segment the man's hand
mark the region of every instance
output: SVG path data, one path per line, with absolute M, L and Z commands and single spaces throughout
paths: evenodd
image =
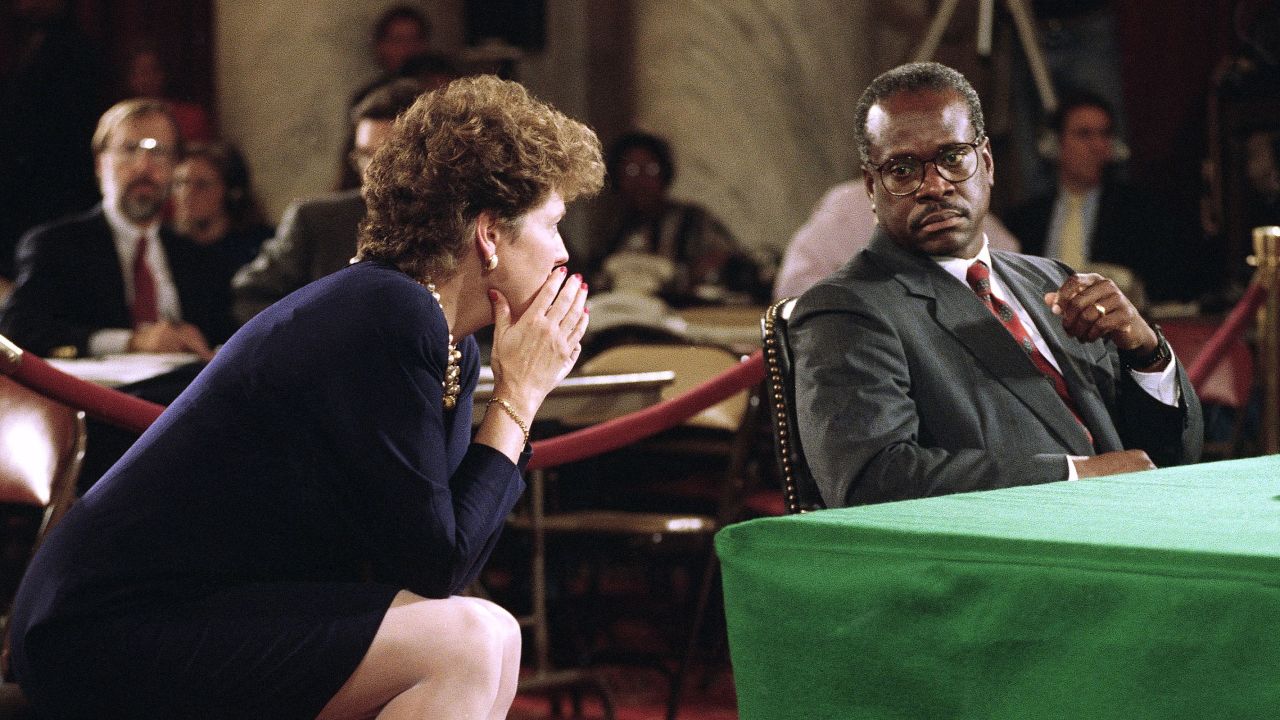
M 1156 467 L 1145 451 L 1138 449 L 1131 450 L 1113 451 L 1091 457 L 1079 458 L 1075 457 L 1071 458 L 1080 479 L 1155 469 Z
M 1059 290 L 1045 294 L 1045 301 L 1055 315 L 1059 315 L 1068 334 L 1084 342 L 1090 342 L 1102 338 L 1112 341 L 1119 350 L 1141 356 L 1155 352 L 1159 339 L 1131 302 L 1112 281 L 1098 274 L 1076 274 L 1067 278 Z M 1157 371 L 1165 368 L 1162 366 L 1143 370 Z
M 150 352 L 155 353 L 188 352 L 196 354 L 204 361 L 212 360 L 213 354 L 199 329 L 189 323 L 176 323 L 168 321 L 140 325 L 133 333 L 126 348 L 131 352 Z

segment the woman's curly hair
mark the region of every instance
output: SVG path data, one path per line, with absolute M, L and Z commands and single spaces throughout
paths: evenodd
M 360 228 L 360 258 L 389 261 L 417 280 L 442 280 L 452 274 L 472 238 L 477 217 L 487 209 L 505 227 L 516 229 L 524 214 L 544 202 L 554 190 L 566 200 L 599 192 L 604 172 L 599 141 L 592 130 L 531 96 L 520 84 L 488 76 L 458 79 L 444 88 L 423 95 L 397 119 L 390 137 L 375 155 L 367 171 L 362 191 L 368 212 Z

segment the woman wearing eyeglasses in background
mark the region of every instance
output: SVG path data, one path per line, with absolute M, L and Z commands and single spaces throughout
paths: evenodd
M 734 238 L 721 222 L 700 205 L 675 200 L 668 195 L 676 170 L 670 146 L 665 140 L 649 133 L 629 132 L 618 138 L 608 149 L 607 163 L 614 204 L 605 210 L 600 245 L 593 253 L 592 267 L 603 286 L 617 285 L 618 278 L 612 278 L 603 272 L 609 257 L 617 253 L 637 253 L 657 256 L 672 263 L 673 278 L 660 292 L 666 299 L 676 305 L 723 301 L 736 292 L 740 299 L 766 299 L 768 294 L 754 262 L 739 249 Z
M 189 245 L 187 254 L 198 267 L 197 277 L 209 287 L 205 295 L 221 309 L 219 316 L 226 317 L 229 329 L 223 338 L 228 337 L 235 328 L 232 312 L 231 279 L 237 270 L 255 258 L 262 243 L 273 235 L 274 229 L 262 221 L 262 214 L 253 192 L 247 165 L 235 147 L 222 143 L 202 143 L 188 147 L 174 174 L 172 226 Z
M 400 118 L 367 173 L 359 262 L 308 285 L 256 316 L 225 345 L 209 366 L 49 536 L 29 568 L 13 610 L 13 666 L 34 706 L 51 717 L 138 718 L 503 718 L 515 694 L 521 635 L 514 617 L 488 601 L 455 595 L 477 576 L 522 488 L 521 469 L 528 458 L 528 427 L 543 399 L 575 363 L 586 326 L 586 284 L 563 268 L 568 256 L 557 228 L 567 200 L 599 190 L 604 172 L 597 139 L 590 129 L 532 98 L 517 84 L 483 77 L 460 80 L 419 100 Z M 472 397 L 481 363 L 472 333 L 493 323 L 494 398 L 472 437 Z

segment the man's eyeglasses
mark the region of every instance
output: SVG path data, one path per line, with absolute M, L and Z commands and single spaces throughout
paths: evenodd
M 220 181 L 209 178 L 195 178 L 179 177 L 174 179 L 173 183 L 175 188 L 188 188 L 195 191 L 207 191 L 215 188 L 221 185 Z
M 661 173 L 661 166 L 658 162 L 638 163 L 633 162 L 625 164 L 622 168 L 623 173 L 629 177 L 637 177 L 644 175 L 651 177 L 658 177 Z
M 971 143 L 959 143 L 943 146 L 933 158 L 922 159 L 909 155 L 892 157 L 877 166 L 866 165 L 867 169 L 875 171 L 886 191 L 893 196 L 906 196 L 915 193 L 924 183 L 928 164 L 932 163 L 942 178 L 953 183 L 959 183 L 969 179 L 976 173 L 979 163 L 980 149 L 986 138 L 980 135 Z
M 178 158 L 177 147 L 170 145 L 161 144 L 154 138 L 144 138 L 137 141 L 121 143 L 109 148 L 109 151 L 125 157 L 131 161 L 136 161 L 145 156 L 150 158 L 154 161 L 171 164 L 176 162 Z

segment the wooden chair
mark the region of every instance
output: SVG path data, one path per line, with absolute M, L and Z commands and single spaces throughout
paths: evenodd
M 3 612 L 0 623 L 4 638 L 4 650 L 0 660 L 0 671 L 8 678 L 8 611 L 23 568 L 42 540 L 73 502 L 76 482 L 85 449 L 85 414 L 53 401 L 0 374 L 0 520 L 5 526 L 5 556 L 15 554 L 22 558 L 21 567 L 13 568 L 12 577 L 6 576 Z M 16 683 L 4 682 L 0 687 L 0 718 L 26 718 L 26 702 Z M 30 539 L 30 550 L 25 547 L 26 537 Z
M 530 510 L 513 516 L 509 523 L 513 528 L 533 531 L 549 537 L 580 537 L 591 550 L 600 550 L 605 539 L 626 540 L 633 548 L 660 546 L 685 539 L 702 544 L 704 564 L 688 631 L 688 642 L 672 680 L 667 717 L 676 718 L 685 679 L 692 660 L 718 568 L 712 548 L 711 539 L 722 523 L 718 513 L 653 512 L 607 509 L 545 510 L 543 477 L 539 474 L 530 484 Z M 736 366 L 741 360 L 734 354 L 719 347 L 679 344 L 626 344 L 604 350 L 580 366 L 583 374 L 607 374 L 659 368 L 675 370 L 677 379 L 662 392 L 664 401 Z M 744 391 L 698 413 L 682 425 L 640 445 L 645 453 L 706 454 L 719 457 L 726 480 L 741 471 L 747 443 L 741 441 L 748 423 L 749 391 Z M 544 604 L 547 590 L 540 568 L 534 568 L 535 604 L 541 595 Z M 719 501 L 723 488 L 710 488 L 709 496 Z M 602 418 L 583 416 L 581 424 L 596 422 Z
M 794 361 L 788 333 L 788 323 L 797 298 L 792 297 L 779 300 L 768 308 L 762 321 L 762 331 L 766 369 L 765 375 L 766 395 L 773 433 L 775 452 L 781 471 L 784 503 L 788 513 L 800 513 L 821 509 L 825 506 L 804 455 L 797 423 L 795 404 Z

